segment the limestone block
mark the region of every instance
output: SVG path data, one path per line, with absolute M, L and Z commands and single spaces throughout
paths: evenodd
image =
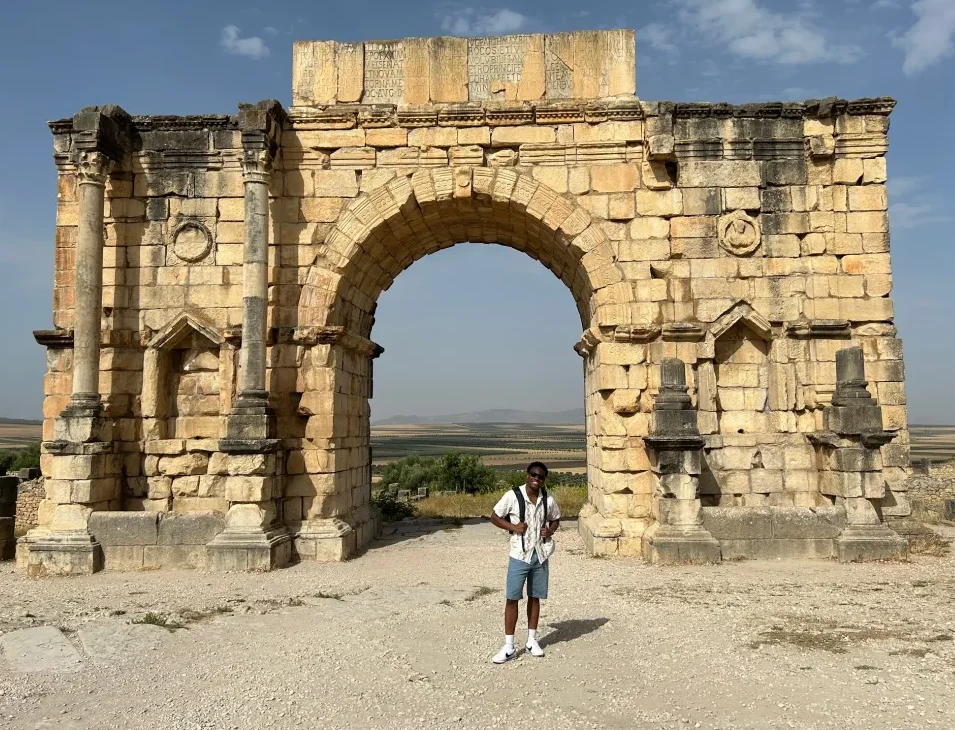
M 491 129 L 491 147 L 504 147 L 525 144 L 547 144 L 556 142 L 556 128 L 548 126 L 502 126 Z
M 275 466 L 275 454 L 238 454 L 212 453 L 209 459 L 208 466 L 208 474 L 231 475 L 267 475 L 273 473 Z
M 846 229 L 848 233 L 884 233 L 888 231 L 888 219 L 887 214 L 883 211 L 874 211 L 870 212 L 851 212 L 846 214 Z
M 863 182 L 867 184 L 878 184 L 885 183 L 887 175 L 886 170 L 886 159 L 883 157 L 868 159 L 863 160 Z
M 887 209 L 887 197 L 885 185 L 866 185 L 858 187 L 848 187 L 848 209 L 851 211 L 883 211 Z
M 861 182 L 863 175 L 863 160 L 851 158 L 836 159 L 833 168 L 833 182 L 837 184 L 856 185 Z
M 639 185 L 639 167 L 634 164 L 619 164 L 613 165 L 595 166 L 591 168 L 591 186 L 594 191 L 607 193 L 618 192 L 627 192 L 634 191 Z
M 139 546 L 157 543 L 159 515 L 155 512 L 112 512 L 98 511 L 91 514 L 89 522 L 89 531 L 102 546 Z
M 392 128 L 371 128 L 365 130 L 365 137 L 364 141 L 365 145 L 373 147 L 401 147 L 408 144 L 409 134 L 409 130 L 401 128 Z
M 199 492 L 200 476 L 182 476 L 171 479 L 171 489 L 173 498 L 188 497 L 197 497 Z
M 166 499 L 172 496 L 172 481 L 170 477 L 166 476 L 150 476 L 146 478 L 146 496 L 150 499 Z
M 159 459 L 158 468 L 159 473 L 166 476 L 195 475 L 205 473 L 209 462 L 209 456 L 198 453 L 190 453 L 185 455 L 176 457 L 164 457 Z
M 313 173 L 315 195 L 321 197 L 338 197 L 347 198 L 356 197 L 359 191 L 357 173 L 353 170 L 318 170 Z
M 847 498 L 843 501 L 846 511 L 846 517 L 848 525 L 877 525 L 881 523 L 879 516 L 871 502 L 860 495 L 854 495 L 853 497 Z
M 270 476 L 228 476 L 225 487 L 225 498 L 231 502 L 263 502 L 272 498 L 275 486 L 275 479 Z

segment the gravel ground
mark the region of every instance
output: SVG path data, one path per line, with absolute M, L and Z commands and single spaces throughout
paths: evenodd
M 918 556 L 909 564 L 840 565 L 828 562 L 741 562 L 708 567 L 654 568 L 634 559 L 588 559 L 571 523 L 560 533 L 551 576 L 551 596 L 542 609 L 543 660 L 525 654 L 501 667 L 489 663 L 501 642 L 506 538 L 485 523 L 380 541 L 360 559 L 338 565 L 306 564 L 264 575 L 176 571 L 99 574 L 80 578 L 27 580 L 6 563 L 0 567 L 0 634 L 35 626 L 58 626 L 82 654 L 78 672 L 15 673 L 0 660 L 0 728 L 163 728 L 167 730 L 219 728 L 482 728 L 539 726 L 549 728 L 915 728 L 955 726 L 955 557 Z M 105 654 L 89 653 L 80 639 L 91 634 L 120 636 L 148 612 L 184 626 Z

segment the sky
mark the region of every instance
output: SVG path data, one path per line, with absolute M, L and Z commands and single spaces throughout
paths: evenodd
M 492 35 L 624 27 L 637 29 L 637 94 L 644 100 L 756 102 L 824 97 L 892 96 L 900 101 L 891 118 L 889 172 L 896 320 L 905 348 L 910 422 L 955 424 L 950 363 L 954 361 L 955 250 L 950 232 L 955 221 L 955 136 L 950 132 L 955 100 L 955 0 L 613 0 L 477 3 L 278 1 L 137 2 L 51 0 L 5 6 L 0 32 L 0 133 L 7 167 L 0 188 L 0 417 L 36 418 L 41 414 L 44 349 L 34 343 L 31 330 L 51 328 L 53 253 L 56 182 L 48 120 L 67 117 L 87 105 L 117 103 L 133 114 L 233 113 L 238 102 L 272 98 L 291 104 L 291 45 L 294 40 L 325 39 L 352 41 L 435 35 Z M 569 291 L 540 264 L 508 248 L 475 244 L 455 246 L 414 263 L 380 299 L 373 337 L 387 350 L 375 365 L 374 419 L 400 414 L 434 415 L 486 408 L 567 409 L 583 405 L 582 364 L 571 348 L 580 336 L 579 320 Z

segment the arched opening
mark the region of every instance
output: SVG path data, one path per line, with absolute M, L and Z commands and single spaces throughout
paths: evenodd
M 535 180 L 506 168 L 418 171 L 359 198 L 344 210 L 321 248 L 301 293 L 298 325 L 323 331 L 302 357 L 298 415 L 305 420 L 301 458 L 295 457 L 296 469 L 290 469 L 284 501 L 285 520 L 297 535 L 296 544 L 302 557 L 343 557 L 370 541 L 376 528 L 371 503 L 370 409 L 373 361 L 382 350 L 370 340 L 378 298 L 406 268 L 426 255 L 463 242 L 498 243 L 528 254 L 548 268 L 566 285 L 574 299 L 582 329 L 596 334 L 630 320 L 633 286 L 624 282 L 603 229 L 582 209 Z M 588 435 L 598 433 L 600 386 L 592 384 L 594 367 L 584 367 Z M 590 474 L 591 490 L 600 475 Z M 594 351 L 577 349 L 587 359 Z

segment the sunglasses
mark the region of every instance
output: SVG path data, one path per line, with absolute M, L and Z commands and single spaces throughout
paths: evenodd
M 529 472 L 530 477 L 539 481 L 544 481 L 547 475 L 543 473 L 537 472 Z

